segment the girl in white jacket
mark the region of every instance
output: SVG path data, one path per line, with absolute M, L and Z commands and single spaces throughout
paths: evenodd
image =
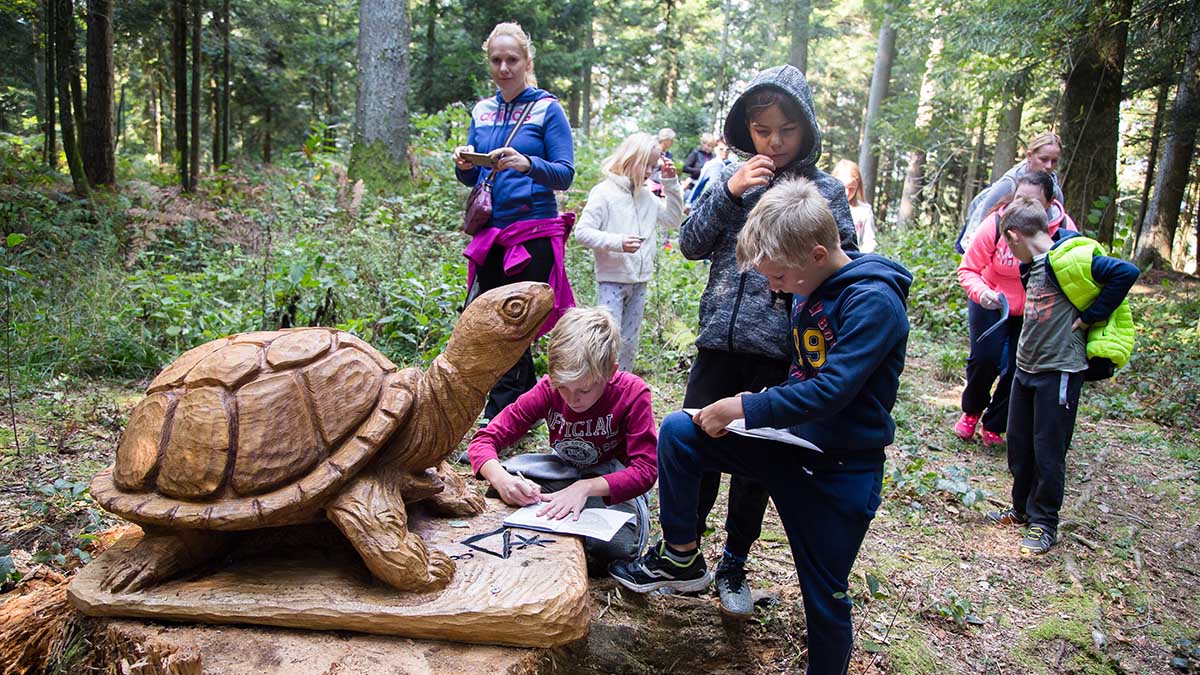
M 653 277 L 653 259 L 657 249 L 656 224 L 667 228 L 678 226 L 682 217 L 682 191 L 672 159 L 662 157 L 659 145 L 654 136 L 644 133 L 635 133 L 623 141 L 615 153 L 601 164 L 606 177 L 590 191 L 586 205 L 573 231 L 578 242 L 594 251 L 599 304 L 608 308 L 620 327 L 622 342 L 618 363 L 620 369 L 629 372 L 634 365 L 645 304 L 647 282 Z M 643 185 L 656 166 L 661 167 L 663 198 L 657 197 Z

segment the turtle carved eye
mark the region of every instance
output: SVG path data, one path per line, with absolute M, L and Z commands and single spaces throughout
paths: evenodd
M 528 302 L 526 298 L 522 296 L 512 296 L 505 299 L 500 308 L 500 312 L 506 321 L 515 323 L 523 320 L 527 312 L 528 306 Z

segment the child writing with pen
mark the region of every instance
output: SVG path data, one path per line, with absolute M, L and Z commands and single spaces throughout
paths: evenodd
M 475 476 L 485 479 L 507 505 L 520 506 L 543 503 L 538 515 L 554 518 L 578 517 L 584 508 L 611 508 L 635 515 L 609 542 L 588 538 L 583 541 L 590 572 L 601 575 L 610 561 L 631 560 L 645 543 L 649 524 L 645 495 L 657 480 L 656 427 L 648 384 L 635 375 L 616 369 L 621 340 L 615 320 L 605 308 L 574 308 L 565 313 L 548 337 L 548 374 L 475 434 L 468 447 L 468 455 Z M 551 452 L 517 455 L 501 463 L 497 453 L 521 439 L 539 420 L 546 420 Z

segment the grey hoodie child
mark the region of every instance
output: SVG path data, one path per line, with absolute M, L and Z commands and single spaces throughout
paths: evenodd
M 751 187 L 738 199 L 728 191 L 728 180 L 744 162 L 736 162 L 725 167 L 718 183 L 699 197 L 689 218 L 680 227 L 679 244 L 682 254 L 689 259 L 711 259 L 709 279 L 701 298 L 699 311 L 700 333 L 695 345 L 701 348 L 758 355 L 783 360 L 791 359 L 788 336 L 790 329 L 789 300 L 771 295 L 766 277 L 755 271 L 739 272 L 735 254 L 737 237 L 750 211 L 770 186 Z M 803 113 L 806 140 L 794 162 L 776 171 L 771 183 L 784 177 L 802 176 L 812 181 L 827 200 L 838 227 L 843 250 L 857 250 L 856 235 L 843 184 L 815 166 L 821 154 L 821 133 L 813 110 L 812 95 L 804 75 L 793 66 L 785 65 L 761 71 L 735 101 L 725 121 L 724 134 L 730 147 L 742 153 L 757 154 L 749 132 L 745 108 L 747 97 L 765 88 L 774 88 L 793 98 Z

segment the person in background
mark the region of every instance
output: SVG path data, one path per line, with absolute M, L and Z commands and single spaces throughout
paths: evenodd
M 497 88 L 496 95 L 480 101 L 473 107 L 467 142 L 453 151 L 457 180 L 472 187 L 496 173 L 491 193 L 493 210 L 490 222 L 474 235 L 464 254 L 468 259 L 468 299 L 496 287 L 520 281 L 548 281 L 555 290 L 555 309 L 538 335 L 544 334 L 573 302 L 564 267 L 564 246 L 575 215 L 559 214 L 555 191 L 569 188 L 575 175 L 572 133 L 564 110 L 554 96 L 536 86 L 534 71 L 534 48 L 528 36 L 517 23 L 497 24 L 482 46 L 487 55 L 491 77 Z M 489 393 L 483 417 L 490 419 L 536 383 L 532 354 L 528 349 L 513 368 L 503 375 Z M 463 155 L 470 152 L 487 153 L 496 168 L 475 165 Z M 522 117 L 526 120 L 508 146 L 503 144 Z
M 646 298 L 647 284 L 654 274 L 654 257 L 658 247 L 656 233 L 658 224 L 665 229 L 679 226 L 682 215 L 682 192 L 672 160 L 660 158 L 660 147 L 653 136 L 645 133 L 635 133 L 623 141 L 614 154 L 603 161 L 602 168 L 605 178 L 592 189 L 574 232 L 577 242 L 594 251 L 598 302 L 609 309 L 620 328 L 622 343 L 618 364 L 621 371 L 631 372 L 635 363 Z M 645 186 L 645 181 L 661 160 L 664 199 L 656 198 Z
M 1009 399 L 1016 368 L 1017 342 L 1022 330 L 1025 293 L 1020 277 L 1018 261 L 1000 233 L 1000 224 L 1007 206 L 1003 205 L 984 221 L 957 269 L 958 280 L 968 296 L 969 354 L 966 365 L 966 383 L 961 399 L 962 414 L 954 427 L 955 435 L 964 440 L 973 440 L 978 423 L 982 420 L 981 438 L 985 446 L 1002 446 L 1009 416 Z M 1015 196 L 1032 200 L 1047 212 L 1048 233 L 1056 242 L 1063 232 L 1076 231 L 1076 226 L 1053 196 L 1053 181 L 1049 173 L 1028 171 L 1019 178 Z M 1005 328 L 980 339 L 984 332 L 1001 320 L 1001 293 L 1009 304 Z
M 831 174 L 844 184 L 858 240 L 860 252 L 867 253 L 873 252 L 876 247 L 875 219 L 870 205 L 863 196 L 863 183 L 858 164 L 846 158 L 838 161 Z
M 715 142 L 713 158 L 706 162 L 701 171 L 698 181 L 689 194 L 688 199 L 689 205 L 695 202 L 704 191 L 718 181 L 725 166 L 731 162 L 729 156 L 731 151 L 722 137 Z
M 664 127 L 659 130 L 657 134 L 657 141 L 659 146 L 662 159 L 674 159 L 670 149 L 673 145 L 676 137 L 676 133 L 673 129 Z M 649 179 L 650 183 L 649 188 L 655 195 L 662 196 L 662 180 L 661 176 L 662 166 L 661 160 L 653 171 Z
M 705 131 L 700 138 L 700 145 L 689 153 L 685 161 L 683 172 L 690 177 L 692 181 L 698 181 L 704 165 L 713 158 L 714 135 Z
M 1062 141 L 1056 133 L 1048 130 L 1035 135 L 1028 143 L 1024 159 L 1004 174 L 1001 178 L 978 194 L 969 204 L 967 216 L 955 245 L 957 252 L 961 254 L 967 250 L 981 223 L 1001 204 L 1010 200 L 1015 192 L 1018 179 L 1027 172 L 1044 172 L 1051 175 L 1054 186 L 1054 199 L 1061 204 L 1065 202 L 1057 177 L 1054 171 L 1061 157 L 1063 149 Z M 1048 214 L 1051 220 L 1055 219 L 1055 214 Z

